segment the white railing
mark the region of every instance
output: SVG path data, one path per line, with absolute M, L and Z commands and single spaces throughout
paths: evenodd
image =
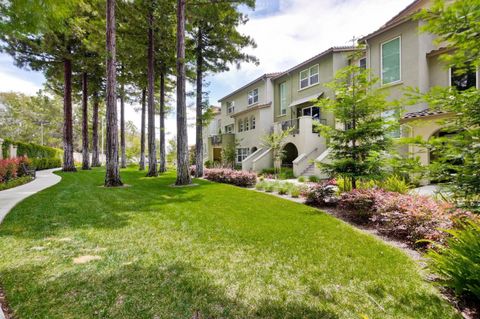
M 242 162 L 242 170 L 245 171 L 251 171 L 253 167 L 253 162 L 257 157 L 260 154 L 264 151 L 264 148 L 259 148 L 261 149 L 258 149 L 254 152 L 245 158 Z
M 317 157 L 320 155 L 321 151 L 319 148 L 315 148 L 308 153 L 303 153 L 298 156 L 293 162 L 293 171 L 295 176 L 300 176 L 308 167 L 315 159 Z
M 262 170 L 267 168 L 271 168 L 273 163 L 273 153 L 271 148 L 267 148 L 269 149 L 263 150 L 263 152 L 252 161 L 252 171 L 256 172 L 260 172 Z

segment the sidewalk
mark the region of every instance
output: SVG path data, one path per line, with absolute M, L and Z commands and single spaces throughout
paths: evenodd
M 53 174 L 53 172 L 61 168 L 55 168 L 57 169 L 52 169 L 40 171 L 37 171 L 35 180 L 26 184 L 13 188 L 2 191 L 0 191 L 0 224 L 4 218 L 11 209 L 18 203 L 24 199 L 44 189 L 56 184 L 61 180 L 60 176 Z

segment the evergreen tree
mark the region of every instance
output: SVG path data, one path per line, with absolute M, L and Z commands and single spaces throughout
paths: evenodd
M 106 5 L 106 40 L 107 62 L 106 71 L 107 69 L 106 84 L 106 117 L 107 121 L 106 130 L 106 164 L 105 187 L 111 187 L 119 186 L 123 185 L 120 176 L 118 158 L 118 131 L 117 118 L 116 95 L 116 31 L 115 8 L 115 0 L 107 0 Z
M 177 114 L 177 172 L 176 185 L 187 185 L 191 183 L 189 168 L 188 143 L 187 128 L 186 95 L 186 90 L 185 49 L 185 12 L 186 0 L 177 0 L 177 43 L 176 47 L 177 53 L 176 57 L 177 95 L 177 106 L 176 110 Z
M 378 79 L 372 79 L 368 70 L 352 65 L 338 71 L 334 80 L 326 85 L 335 93 L 335 98 L 320 99 L 317 105 L 324 109 L 332 112 L 341 126 L 336 125 L 333 127 L 317 124 L 318 130 L 330 139 L 329 145 L 332 159 L 331 163 L 321 163 L 321 169 L 331 177 L 340 176 L 351 183 L 352 188 L 356 188 L 357 180 L 376 178 L 382 174 L 381 155 L 389 149 L 392 143 L 388 133 L 397 127 L 393 124 L 397 121 L 390 121 L 381 114 L 389 110 L 385 97 L 373 86 Z
M 189 28 L 192 40 L 193 51 L 195 63 L 196 97 L 196 176 L 199 177 L 203 176 L 203 114 L 208 107 L 208 102 L 204 98 L 203 81 L 205 76 L 209 71 L 211 73 L 228 71 L 231 64 L 238 64 L 243 61 L 257 63 L 257 60 L 253 56 L 243 53 L 242 49 L 248 46 L 254 47 L 255 43 L 249 36 L 243 35 L 237 30 L 239 26 L 246 23 L 247 19 L 238 9 L 238 4 L 245 4 L 253 9 L 255 2 L 250 0 L 245 0 L 234 3 L 230 2 L 217 2 L 207 5 L 202 4 L 192 5 L 189 10 Z

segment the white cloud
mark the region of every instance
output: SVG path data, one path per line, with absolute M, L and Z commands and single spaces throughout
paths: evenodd
M 264 73 L 282 71 L 291 67 L 333 46 L 352 45 L 351 38 L 358 37 L 374 31 L 409 4 L 413 0 L 282 0 L 279 11 L 269 16 L 254 17 L 245 25 L 240 28 L 242 32 L 254 38 L 258 48 L 247 50 L 259 58 L 260 62 L 259 66 L 243 63 L 240 70 L 232 69 L 231 71 L 215 75 L 211 78 L 212 86 L 212 103 L 231 91 L 250 81 Z M 215 91 L 215 85 L 223 87 L 224 91 Z
M 280 71 L 287 69 L 333 46 L 349 45 L 352 38 L 362 36 L 374 31 L 392 17 L 409 4 L 413 0 L 269 0 L 277 2 L 272 4 L 263 0 L 262 5 L 267 8 L 266 14 L 253 15 L 250 21 L 240 28 L 242 32 L 254 38 L 258 47 L 248 51 L 259 58 L 261 65 L 242 64 L 240 71 L 234 67 L 229 71 L 209 77 L 210 102 L 215 105 L 218 99 L 264 73 Z M 29 72 L 14 68 L 12 59 L 4 54 L 0 54 L 0 91 L 19 91 L 29 94 L 33 94 L 42 87 L 43 77 L 37 72 Z M 195 140 L 194 117 L 195 113 L 194 109 L 188 109 L 188 129 L 189 143 L 193 144 Z M 167 139 L 171 138 L 176 135 L 176 121 L 175 114 L 170 114 L 166 120 L 166 127 Z M 136 126 L 140 127 L 140 113 L 134 111 L 134 105 L 126 105 L 126 119 L 134 122 Z M 192 91 L 192 86 L 189 82 L 187 89 Z M 272 13 L 268 10 L 273 9 L 278 11 Z

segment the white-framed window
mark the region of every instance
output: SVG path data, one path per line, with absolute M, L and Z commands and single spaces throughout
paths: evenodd
M 247 131 L 249 130 L 249 120 L 250 119 L 246 118 L 244 120 L 244 130 Z
M 479 70 L 472 70 L 467 64 L 468 71 L 458 74 L 455 67 L 449 68 L 449 86 L 454 86 L 457 90 L 462 91 L 466 90 L 470 88 L 480 88 L 479 79 Z
M 249 153 L 249 148 L 237 148 L 236 160 L 239 165 L 246 157 L 248 157 Z
M 228 101 L 226 102 L 227 110 L 227 114 L 235 113 L 234 112 L 234 108 L 235 109 L 234 105 L 234 101 Z
M 395 110 L 389 110 L 381 113 L 381 116 L 387 120 L 393 123 L 398 123 L 399 119 L 398 114 Z M 400 138 L 401 136 L 401 126 L 397 126 L 394 131 L 389 132 L 389 134 L 388 135 L 393 138 Z
M 243 132 L 244 128 L 244 126 L 243 119 L 239 119 L 238 122 L 239 120 L 239 126 L 238 124 L 239 130 L 239 132 Z
M 251 120 L 250 118 L 251 124 L 251 128 L 253 131 L 256 127 L 256 121 L 255 116 L 251 116 Z
M 361 69 L 365 69 L 367 68 L 366 61 L 367 63 L 367 59 L 364 57 L 365 58 L 361 58 L 359 61 L 359 66 Z
M 286 88 L 286 82 L 284 82 L 279 85 L 280 99 L 280 115 L 286 115 L 287 111 L 287 107 Z
M 299 76 L 300 84 L 300 89 L 303 89 L 318 83 L 319 81 L 319 66 L 318 64 L 306 69 L 301 71 Z
M 248 105 L 252 105 L 258 103 L 259 98 L 258 93 L 258 88 L 248 92 Z
M 233 133 L 234 129 L 234 124 L 230 124 L 230 125 L 225 126 L 225 133 L 229 134 L 232 133 Z
M 381 81 L 382 85 L 393 83 L 401 81 L 401 37 L 399 36 L 395 38 L 381 44 Z

